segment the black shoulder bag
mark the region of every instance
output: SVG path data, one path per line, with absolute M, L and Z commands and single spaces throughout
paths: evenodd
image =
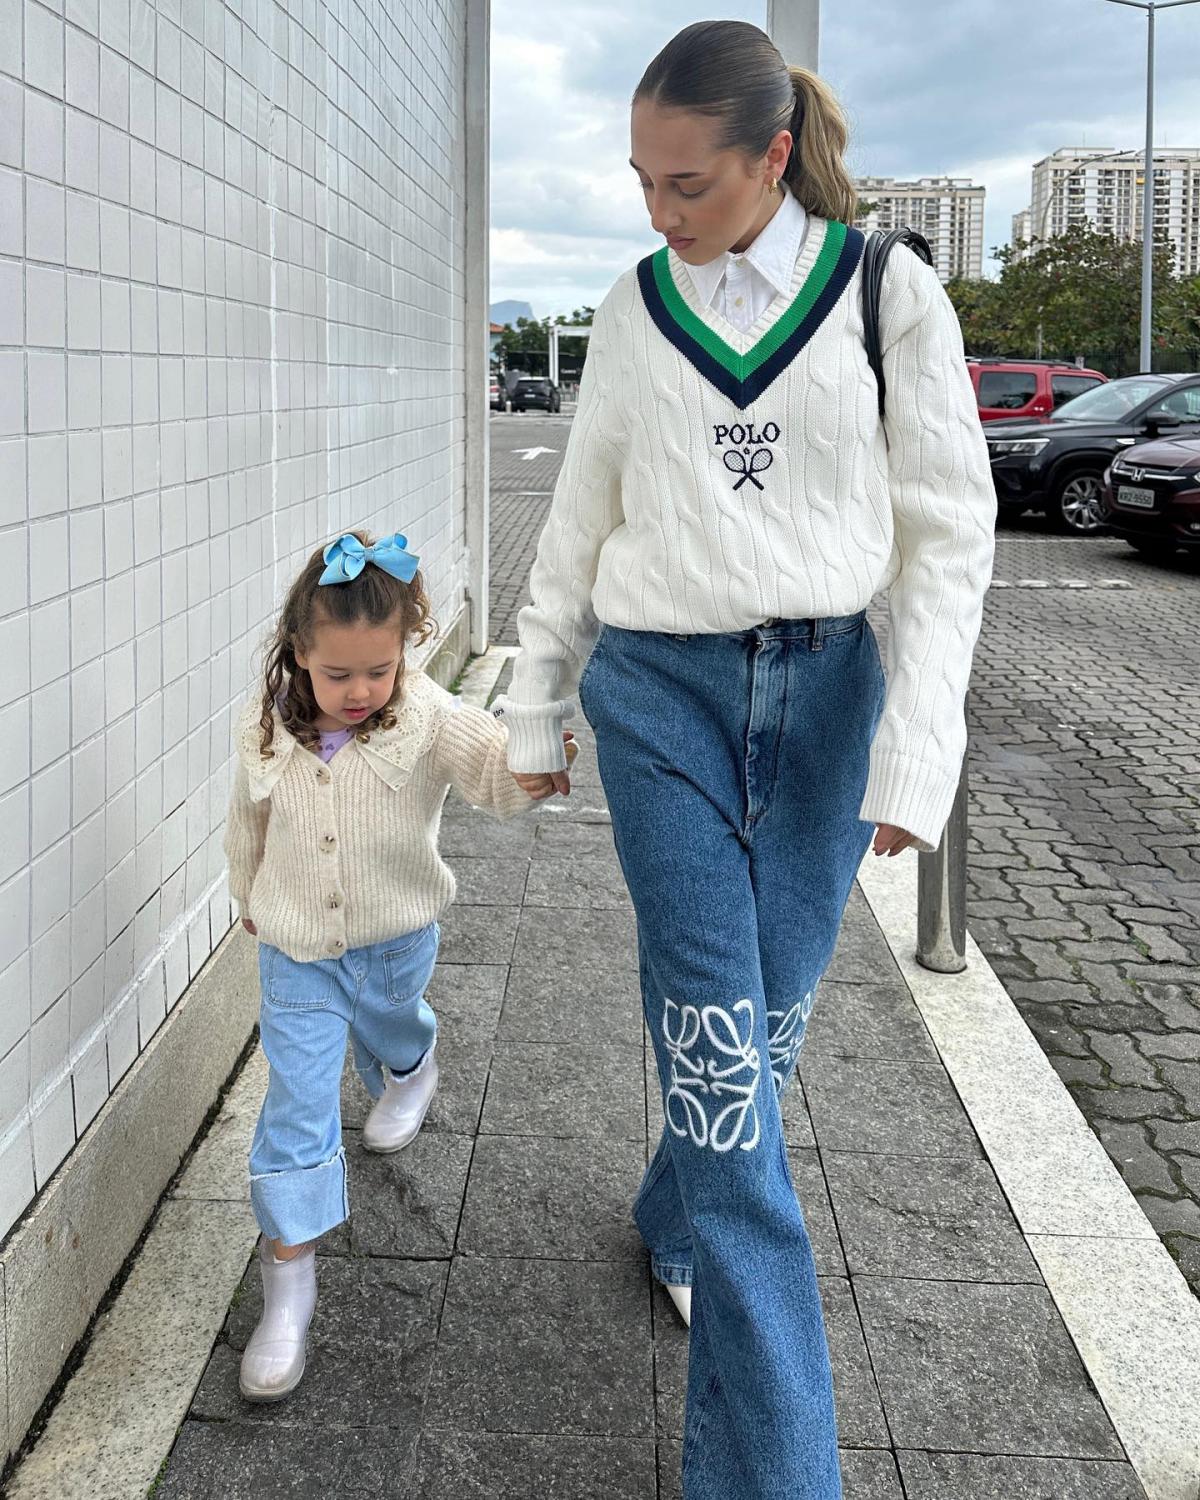
M 885 408 L 886 385 L 883 365 L 880 326 L 880 294 L 885 265 L 892 249 L 902 242 L 932 267 L 933 257 L 928 241 L 918 232 L 906 227 L 887 231 L 876 231 L 867 237 L 862 264 L 862 294 L 865 344 L 868 360 L 877 380 L 879 413 L 882 420 Z

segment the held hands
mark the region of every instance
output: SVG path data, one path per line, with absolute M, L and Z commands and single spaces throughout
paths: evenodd
M 914 836 L 895 825 L 878 824 L 873 842 L 873 852 L 877 857 L 886 853 L 889 858 L 901 852 L 913 843 Z
M 519 786 L 532 798 L 539 801 L 558 793 L 564 796 L 570 796 L 570 767 L 578 752 L 578 747 L 571 730 L 563 730 L 563 738 L 568 766 L 567 770 L 533 774 L 511 773 Z

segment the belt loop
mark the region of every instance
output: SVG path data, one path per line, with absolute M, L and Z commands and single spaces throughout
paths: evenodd
M 816 652 L 822 650 L 825 631 L 826 622 L 824 617 L 816 617 L 813 621 L 813 628 L 811 644 L 811 651 Z

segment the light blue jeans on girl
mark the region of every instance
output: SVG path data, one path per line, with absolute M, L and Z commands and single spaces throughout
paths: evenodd
M 373 1099 L 384 1093 L 383 1064 L 399 1075 L 416 1068 L 436 1039 L 436 1019 L 424 996 L 437 956 L 441 927 L 435 922 L 375 945 L 348 950 L 341 958 L 299 963 L 268 943 L 258 946 L 261 988 L 260 1037 L 269 1066 L 269 1082 L 250 1151 L 251 1203 L 262 1232 L 288 1245 L 311 1241 L 342 1222 L 349 1214 L 340 1107 L 340 1086 L 349 1031 L 358 1072 Z
M 838 1500 L 842 1496 L 830 1363 L 811 1245 L 789 1172 L 778 1097 L 795 1068 L 821 975 L 829 962 L 855 875 L 874 832 L 858 815 L 885 684 L 876 641 L 864 612 L 815 620 L 774 620 L 741 633 L 680 636 L 604 626 L 582 676 L 578 696 L 596 735 L 599 768 L 611 812 L 615 844 L 636 911 L 644 1014 L 656 1051 L 666 1125 L 635 1202 L 634 1216 L 660 1281 L 693 1286 L 683 1465 L 684 1500 Z

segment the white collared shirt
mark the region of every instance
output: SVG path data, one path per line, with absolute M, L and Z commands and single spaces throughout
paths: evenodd
M 736 327 L 743 331 L 755 323 L 777 296 L 790 293 L 796 259 L 804 239 L 807 226 L 807 213 L 781 180 L 778 187 L 784 198 L 775 213 L 746 250 L 739 254 L 729 251 L 702 265 L 686 265 L 703 306 L 714 308 Z

